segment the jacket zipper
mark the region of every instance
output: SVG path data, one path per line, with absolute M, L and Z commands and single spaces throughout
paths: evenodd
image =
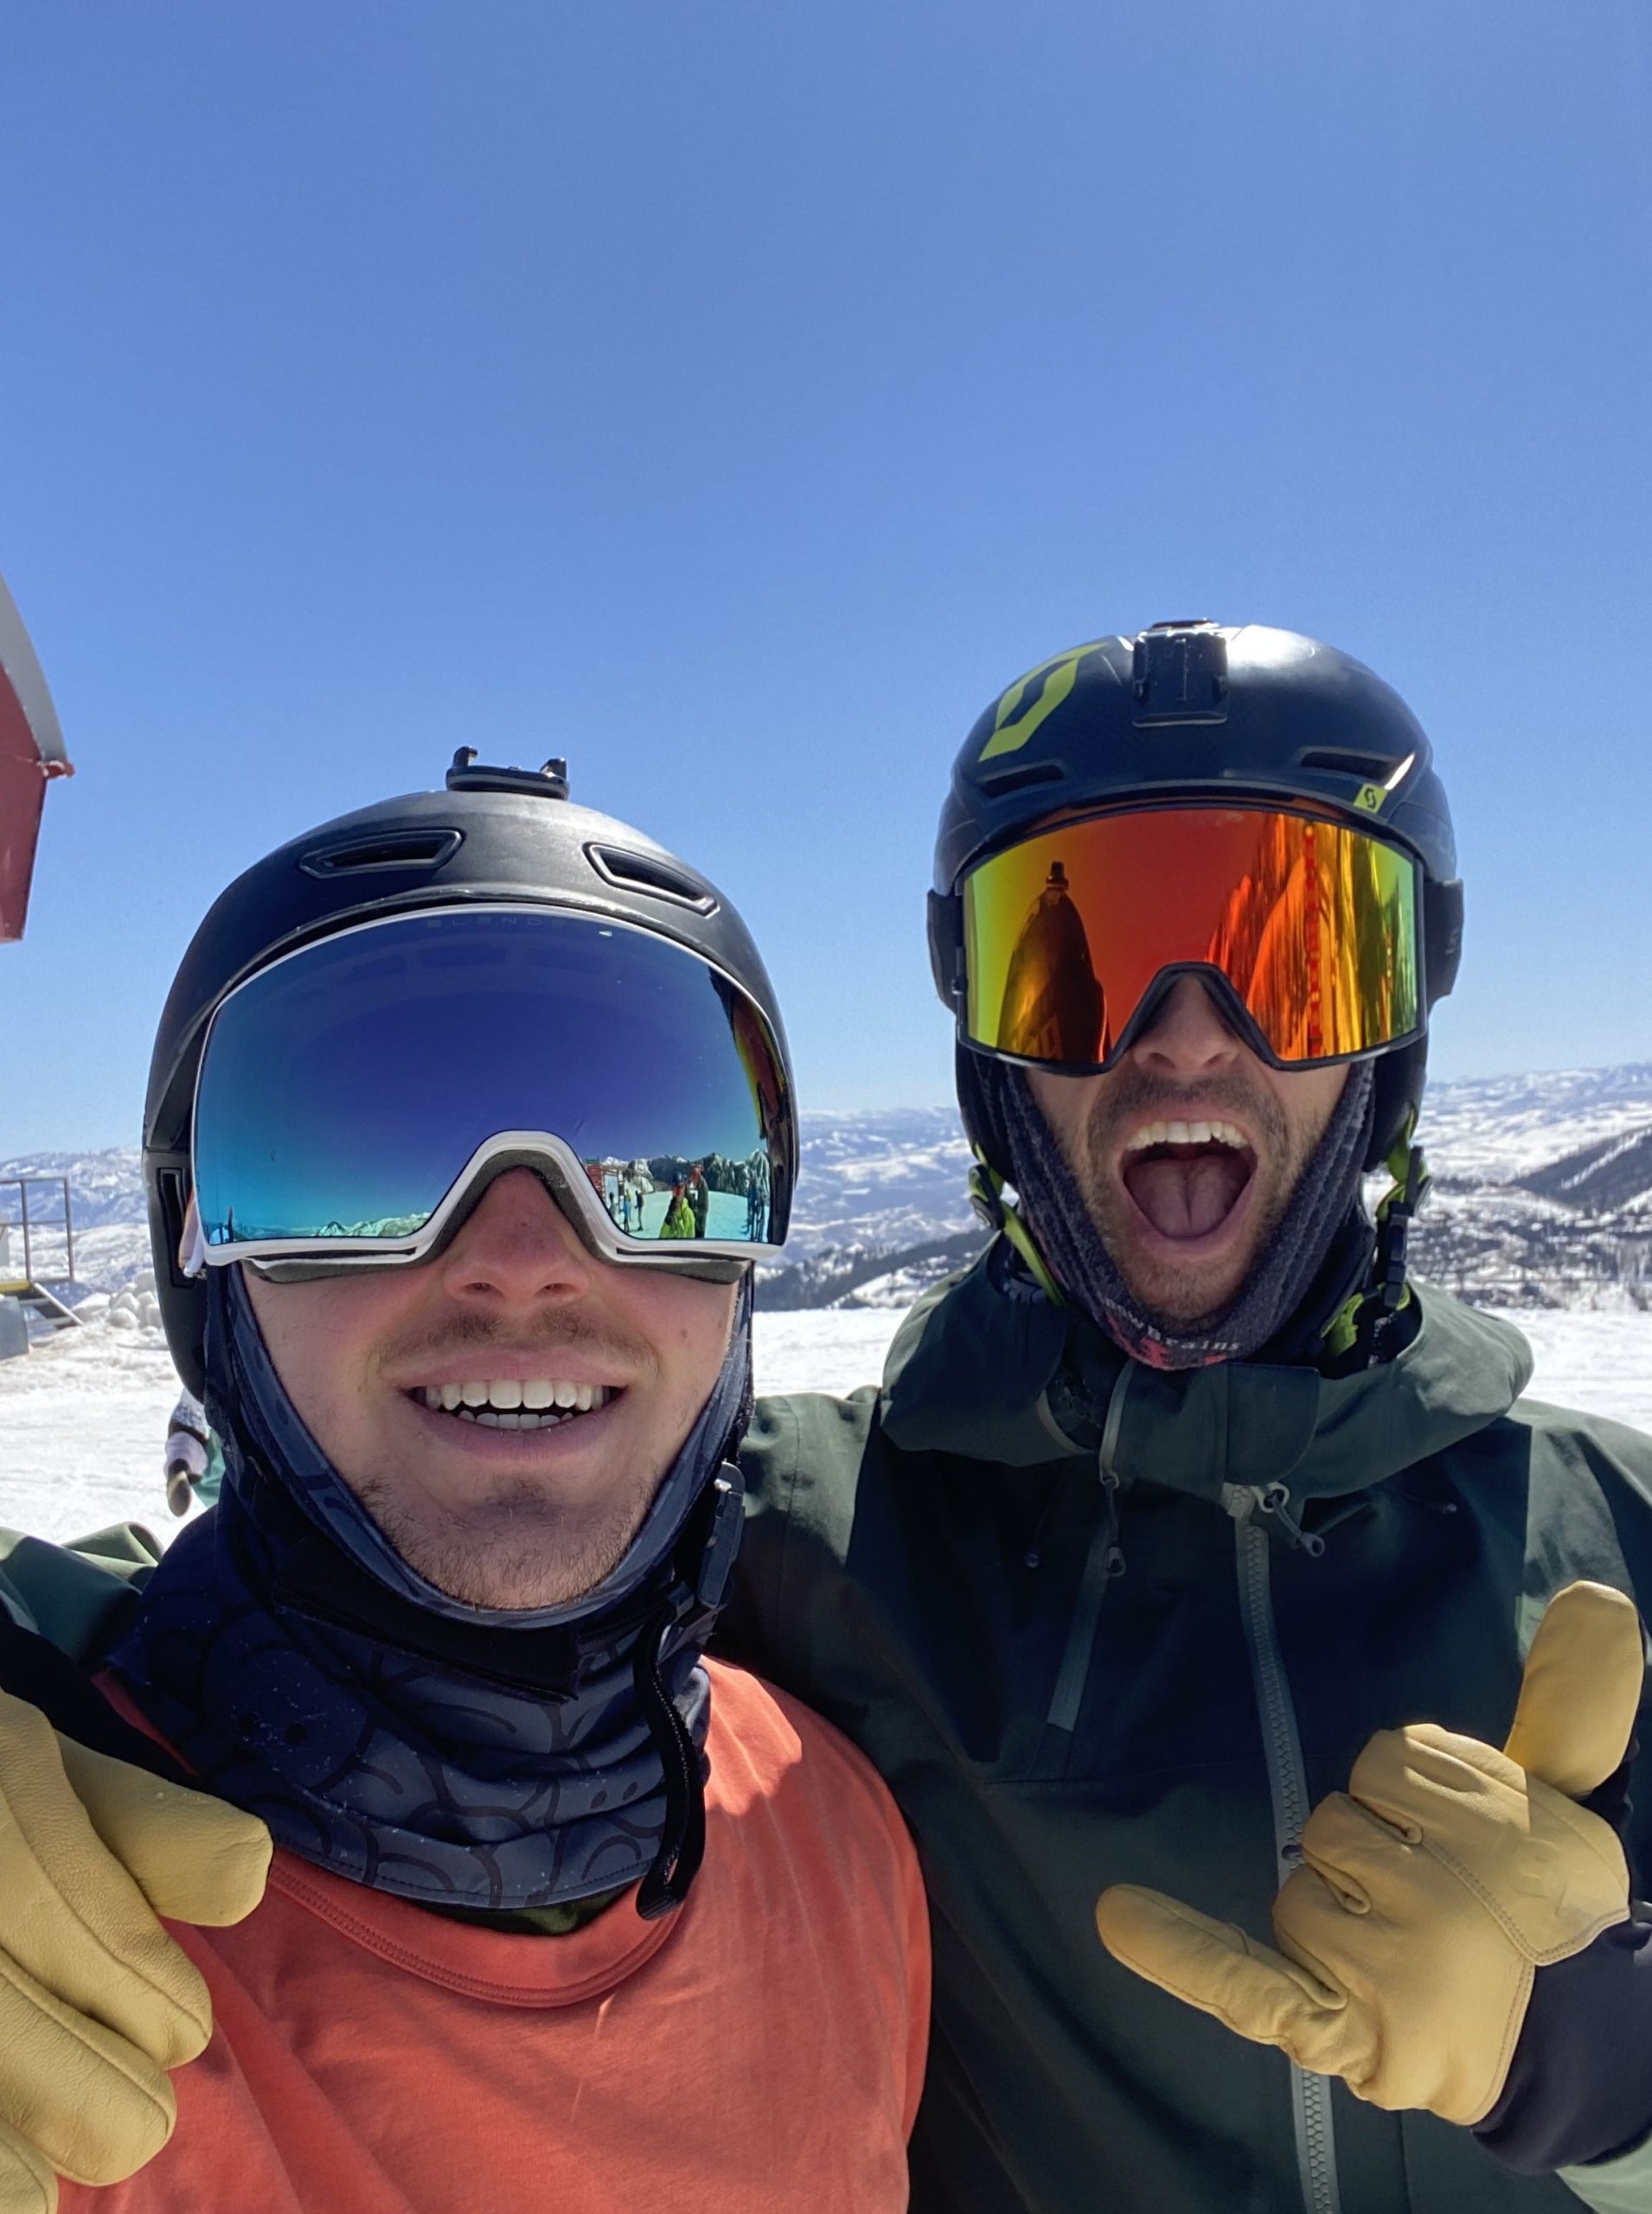
M 1113 1464 L 1134 1363 L 1126 1362 L 1111 1392 L 1097 1458 L 1103 1501 L 1102 1511 L 1088 1549 L 1078 1597 L 1046 1720 L 1046 1732 L 1055 1731 L 1070 1743 L 1088 1677 L 1097 1628 L 1108 1584 L 1124 1571 L 1125 1564 L 1118 1541 L 1117 1478 Z
M 1265 1752 L 1274 1824 L 1277 1878 L 1281 1884 L 1301 1862 L 1300 1837 L 1309 1811 L 1305 1772 L 1296 1718 L 1278 1643 L 1271 1596 L 1271 1539 L 1252 1519 L 1258 1496 L 1249 1494 L 1235 1518 L 1239 1602 Z M 1306 2214 L 1341 2214 L 1329 2079 L 1290 2064 L 1293 2115 L 1300 2181 Z M 1282 1513 L 1283 1502 L 1271 1502 L 1270 1511 Z

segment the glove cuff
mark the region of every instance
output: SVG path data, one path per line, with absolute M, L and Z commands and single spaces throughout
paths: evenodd
M 1612 2159 L 1632 2148 L 1652 2130 L 1652 1910 L 1638 1904 L 1632 1917 L 1604 1931 L 1580 1953 L 1537 1970 L 1518 2042 L 1499 2099 L 1472 2134 L 1503 2165 L 1518 2173 L 1539 2174 Z

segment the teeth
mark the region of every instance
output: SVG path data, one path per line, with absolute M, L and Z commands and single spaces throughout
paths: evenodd
M 1249 1142 L 1239 1129 L 1223 1120 L 1188 1122 L 1158 1121 L 1140 1127 L 1128 1141 L 1125 1150 L 1130 1153 L 1162 1145 L 1194 1145 L 1216 1142 L 1237 1150 L 1249 1150 Z
M 480 1422 L 485 1426 L 503 1429 L 535 1429 L 564 1417 L 565 1413 L 589 1411 L 605 1406 L 610 1395 L 609 1387 L 544 1379 L 481 1379 L 418 1387 L 425 1405 Z
M 457 1419 L 491 1429 L 535 1430 L 557 1425 L 568 1418 L 554 1411 L 537 1413 L 527 1411 L 502 1411 L 488 1408 L 475 1410 L 462 1407 L 457 1411 Z

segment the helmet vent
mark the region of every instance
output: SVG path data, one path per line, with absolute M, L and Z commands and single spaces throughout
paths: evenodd
M 1299 767 L 1348 776 L 1367 783 L 1384 784 L 1402 764 L 1399 757 L 1385 757 L 1354 750 L 1320 748 L 1305 751 L 1297 756 Z
M 1011 765 L 1000 769 L 990 769 L 978 772 L 976 780 L 980 790 L 996 797 L 1040 784 L 1060 781 L 1066 774 L 1066 765 L 1059 761 L 1046 759 L 1039 762 Z
M 587 856 L 598 873 L 618 889 L 643 891 L 687 907 L 704 917 L 716 911 L 718 899 L 706 885 L 663 857 L 639 854 L 592 842 L 585 847 Z
M 433 871 L 451 857 L 462 841 L 463 833 L 454 828 L 425 832 L 391 833 L 311 850 L 301 857 L 298 866 L 307 874 L 323 880 L 343 874 L 406 870 Z

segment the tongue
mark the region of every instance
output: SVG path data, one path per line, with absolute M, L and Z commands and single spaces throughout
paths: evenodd
M 1124 1181 L 1133 1200 L 1157 1232 L 1168 1238 L 1193 1240 L 1215 1230 L 1231 1213 L 1249 1180 L 1249 1165 L 1239 1152 L 1224 1146 L 1178 1155 L 1160 1155 L 1134 1162 L 1124 1172 Z

